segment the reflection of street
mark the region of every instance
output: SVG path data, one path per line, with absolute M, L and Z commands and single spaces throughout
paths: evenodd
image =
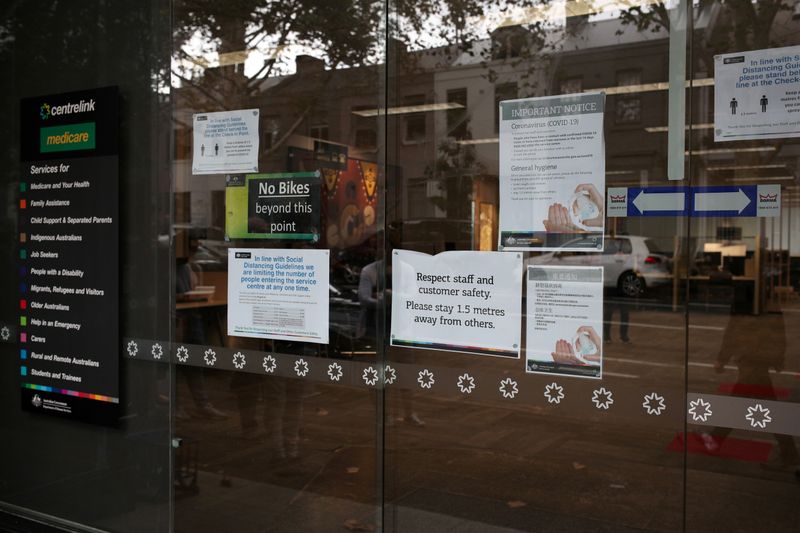
M 757 399 L 778 400 L 778 391 L 775 387 L 771 373 L 782 372 L 786 363 L 786 335 L 783 315 L 779 313 L 767 313 L 761 316 L 732 315 L 725 331 L 720 348 L 714 363 L 714 370 L 724 377 L 728 363 L 736 364 L 737 370 L 736 380 L 732 385 L 724 382 L 720 386 L 721 392 L 730 391 L 729 395 Z M 779 466 L 790 467 L 798 466 L 798 452 L 793 436 L 774 434 L 779 448 Z M 718 427 L 709 433 L 703 433 L 704 445 L 709 452 L 718 452 L 726 443 L 726 439 L 732 432 L 731 428 Z M 770 420 L 769 411 L 759 404 L 748 409 L 746 418 L 754 428 L 765 429 Z M 760 330 L 762 334 L 755 336 L 754 332 Z M 770 338 L 768 344 L 763 341 Z
M 476 529 L 486 520 L 502 520 L 507 527 L 529 531 L 532 523 L 577 530 L 597 529 L 597 520 L 619 520 L 618 506 L 625 506 L 627 525 L 652 530 L 654 515 L 660 520 L 657 529 L 679 530 L 684 460 L 679 438 L 683 431 L 685 316 L 658 306 L 656 301 L 632 301 L 629 328 L 634 344 L 615 343 L 605 347 L 605 380 L 558 379 L 564 397 L 552 403 L 544 393 L 554 380 L 524 374 L 518 361 L 418 350 L 409 365 L 392 361 L 400 379 L 387 390 L 387 410 L 398 413 L 404 398 L 392 390 L 411 381 L 414 408 L 427 423 L 424 427 L 404 424 L 387 425 L 384 480 L 387 501 L 402 507 L 386 512 L 415 513 L 420 529 L 436 530 L 434 518 L 445 513 Z M 306 519 L 335 528 L 348 519 L 371 523 L 363 509 L 375 504 L 374 488 L 380 470 L 376 445 L 376 389 L 319 383 L 287 392 L 287 399 L 304 403 L 303 425 L 298 434 L 302 453 L 297 459 L 276 457 L 271 451 L 269 431 L 255 440 L 240 439 L 237 418 L 216 422 L 192 420 L 178 424 L 178 435 L 198 446 L 201 475 L 200 496 L 179 499 L 176 512 L 186 525 L 200 519 L 207 494 L 220 492 L 220 472 L 233 483 L 232 491 L 246 483 L 247 491 L 237 491 L 238 499 L 215 500 L 213 512 L 227 517 L 242 506 L 253 508 L 271 494 L 282 494 L 285 506 L 255 516 L 275 525 L 275 530 L 289 530 L 300 510 Z M 740 525 L 751 523 L 750 506 L 737 503 L 756 499 L 764 515 L 778 516 L 794 508 L 794 492 L 785 489 L 792 475 L 766 469 L 748 458 L 690 455 L 691 492 L 710 495 L 704 508 L 715 521 L 709 528 L 741 529 Z M 726 314 L 691 311 L 690 322 L 689 390 L 714 393 L 739 370 L 733 359 L 724 366 L 723 383 L 713 369 L 732 323 L 761 340 L 776 331 L 770 316 L 742 317 L 746 325 Z M 780 390 L 795 388 L 797 367 L 796 342 L 788 338 L 783 372 L 769 371 L 769 381 Z M 210 372 L 209 387 L 213 401 L 229 412 L 236 412 L 236 398 L 229 389 L 230 373 Z M 737 430 L 730 437 L 764 446 L 776 442 L 768 430 L 764 435 Z M 423 389 L 416 383 L 417 371 L 429 367 L 436 376 L 435 388 Z M 519 393 L 506 399 L 497 390 L 500 375 L 517 383 Z M 467 371 L 475 387 L 469 395 L 461 392 L 456 383 Z M 784 314 L 785 330 L 797 330 L 800 313 Z M 595 407 L 592 391 L 603 389 L 597 396 L 608 409 Z M 585 494 L 580 500 L 560 498 L 564 494 Z M 187 398 L 188 388 L 180 382 L 180 397 Z M 759 483 L 738 483 L 743 475 Z M 260 410 L 266 398 L 254 400 Z M 507 502 L 524 502 L 520 507 L 509 506 Z

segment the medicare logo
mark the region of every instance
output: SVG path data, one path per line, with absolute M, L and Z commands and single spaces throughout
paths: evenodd
M 77 103 L 69 103 L 57 106 L 51 106 L 47 103 L 43 103 L 40 107 L 40 116 L 42 120 L 46 120 L 51 116 L 64 116 L 78 113 L 93 112 L 95 111 L 95 102 L 93 98 L 89 100 L 81 100 Z

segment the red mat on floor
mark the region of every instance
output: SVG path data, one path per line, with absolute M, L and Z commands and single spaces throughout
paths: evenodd
M 723 439 L 715 438 L 717 449 L 712 451 L 706 447 L 700 434 L 692 432 L 689 436 L 688 443 L 688 453 L 731 459 L 755 462 L 767 462 L 773 445 L 769 442 L 751 440 L 728 437 Z M 680 431 L 666 449 L 670 451 L 682 452 L 684 444 L 684 434 Z
M 722 383 L 718 388 L 718 393 L 724 395 L 748 397 L 752 398 L 775 399 L 785 399 L 789 397 L 790 389 L 783 387 L 773 387 L 765 385 L 757 385 L 737 383 Z

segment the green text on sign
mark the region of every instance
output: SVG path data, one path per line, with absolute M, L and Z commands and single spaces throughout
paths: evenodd
M 85 123 L 64 125 L 48 127 L 44 127 L 40 129 L 40 153 L 65 151 L 95 149 L 95 122 Z

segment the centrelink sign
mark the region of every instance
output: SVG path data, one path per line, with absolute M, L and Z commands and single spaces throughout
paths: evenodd
M 51 116 L 55 116 L 68 115 L 78 113 L 92 112 L 95 111 L 95 102 L 94 98 L 89 100 L 81 100 L 77 103 L 69 103 L 57 106 L 51 106 L 46 102 L 41 105 L 40 110 L 40 116 L 43 120 L 47 120 Z
M 89 157 L 117 153 L 117 140 L 115 136 L 108 136 L 103 132 L 118 123 L 117 109 L 111 103 L 116 102 L 117 88 L 100 88 L 68 93 L 54 94 L 22 99 L 21 118 L 24 154 L 22 160 L 37 160 L 42 158 L 77 157 Z

